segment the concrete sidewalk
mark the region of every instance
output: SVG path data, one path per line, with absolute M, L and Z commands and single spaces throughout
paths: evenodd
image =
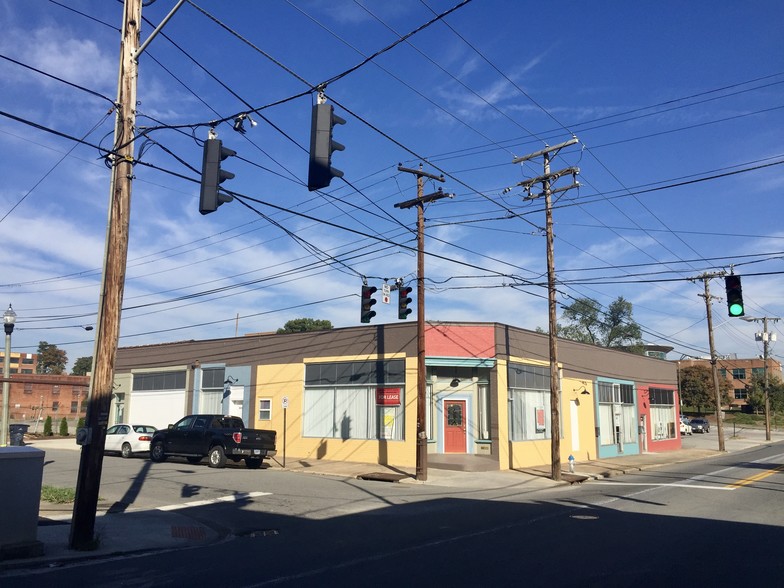
M 569 475 L 567 462 L 563 464 L 564 480 L 560 482 L 550 480 L 550 465 L 518 470 L 471 472 L 428 468 L 426 482 L 416 482 L 413 468 L 393 468 L 374 464 L 287 458 L 285 471 L 280 460 L 272 462 L 269 473 L 288 471 L 304 474 L 357 478 L 479 491 L 503 488 L 527 492 L 570 483 L 603 478 L 721 455 L 715 430 L 708 434 L 684 438 L 682 450 L 659 453 L 653 453 L 576 463 L 574 476 Z M 95 526 L 97 545 L 93 551 L 72 551 L 68 547 L 73 504 L 57 505 L 41 502 L 37 538 L 43 548 L 43 555 L 27 558 L 0 560 L 0 578 L 22 572 L 27 569 L 64 565 L 73 561 L 196 547 L 224 540 L 226 536 L 175 511 L 158 509 L 109 513 L 99 510 Z M 725 433 L 725 448 L 727 452 L 736 452 L 766 443 L 764 430 L 754 429 L 733 430 L 731 426 Z M 36 439 L 29 444 L 41 449 L 79 449 L 72 439 Z M 774 431 L 771 442 L 784 441 L 784 433 Z

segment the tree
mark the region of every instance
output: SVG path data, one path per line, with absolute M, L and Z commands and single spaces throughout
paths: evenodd
M 747 392 L 746 402 L 750 409 L 756 414 L 764 413 L 765 404 L 764 377 L 753 375 L 750 383 L 747 388 L 746 394 Z
M 67 419 L 64 416 L 60 422 L 59 429 L 59 435 L 62 436 L 67 436 L 69 435 Z
M 92 363 L 93 359 L 92 356 L 88 356 L 84 357 L 81 357 L 76 360 L 73 366 L 71 374 L 74 375 L 81 375 L 83 376 L 92 371 Z
M 43 430 L 43 435 L 46 436 L 51 436 L 53 435 L 52 428 L 52 419 L 51 415 L 48 415 L 45 420 Z
M 45 341 L 40 341 L 38 348 L 38 362 L 36 368 L 36 373 L 41 374 L 64 374 L 67 362 L 67 355 L 65 351 L 61 350 L 54 344 L 50 344 Z
M 696 365 L 686 367 L 680 370 L 680 378 L 679 387 L 683 404 L 697 408 L 698 413 L 703 414 L 703 409 L 712 411 L 716 410 L 715 393 L 711 367 L 703 365 Z M 719 378 L 720 395 L 724 404 L 730 404 L 730 396 L 731 384 L 727 379 Z
M 281 334 L 295 333 L 316 331 L 323 330 L 331 330 L 333 327 L 329 320 L 323 320 L 308 318 L 300 318 L 287 321 L 282 328 L 278 329 L 276 333 Z
M 584 298 L 576 299 L 571 305 L 565 306 L 562 315 L 565 325 L 558 324 L 555 332 L 558 336 L 580 342 L 633 352 L 639 354 L 644 354 L 641 327 L 632 319 L 633 309 L 631 303 L 620 296 L 610 304 L 606 312 L 601 310 L 601 306 L 597 301 L 590 298 Z
M 764 376 L 754 375 L 748 388 L 746 401 L 750 408 L 757 414 L 764 413 L 765 404 L 764 381 Z M 768 378 L 768 394 L 771 412 L 780 412 L 784 407 L 784 384 L 780 378 L 769 373 Z
M 784 383 L 778 376 L 769 375 L 769 381 L 768 385 L 771 414 L 784 412 Z

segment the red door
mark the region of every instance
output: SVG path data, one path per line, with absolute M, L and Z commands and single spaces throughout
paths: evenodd
M 444 403 L 444 416 L 445 420 L 444 433 L 444 449 L 445 453 L 466 453 L 466 400 L 446 400 Z

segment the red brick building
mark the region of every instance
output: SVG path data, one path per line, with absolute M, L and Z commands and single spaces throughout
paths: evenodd
M 9 416 L 10 422 L 34 423 L 38 420 L 44 421 L 50 415 L 55 426 L 65 417 L 72 431 L 79 418 L 85 416 L 90 377 L 86 376 L 19 373 L 12 373 L 9 389 Z
M 751 385 L 753 377 L 763 378 L 766 366 L 765 361 L 761 358 L 738 359 L 734 358 L 718 358 L 717 365 L 719 378 L 730 381 L 732 386 L 730 409 L 735 408 L 743 408 L 747 403 L 748 390 Z M 782 367 L 780 361 L 768 357 L 767 364 L 768 378 L 782 378 Z M 700 365 L 711 368 L 710 359 L 683 359 L 676 362 L 679 371 L 687 367 Z

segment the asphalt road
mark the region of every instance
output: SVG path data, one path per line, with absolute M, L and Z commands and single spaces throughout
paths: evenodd
M 681 584 L 697 576 L 714 586 L 780 584 L 784 567 L 780 552 L 784 531 L 784 444 L 778 443 L 717 457 L 579 485 L 527 491 L 514 487 L 462 489 L 348 480 L 271 470 L 253 471 L 241 467 L 218 470 L 172 461 L 157 465 L 143 459 L 105 459 L 100 499 L 114 509 L 139 509 L 242 492 L 262 492 L 253 500 L 188 508 L 188 516 L 231 534 L 229 539 L 208 547 L 94 562 L 40 572 L 15 580 L 15 586 L 35 585 L 148 586 L 338 586 L 653 586 Z M 65 451 L 47 452 L 43 483 L 63 486 L 75 480 L 78 453 Z M 714 432 L 697 442 L 716 441 Z

